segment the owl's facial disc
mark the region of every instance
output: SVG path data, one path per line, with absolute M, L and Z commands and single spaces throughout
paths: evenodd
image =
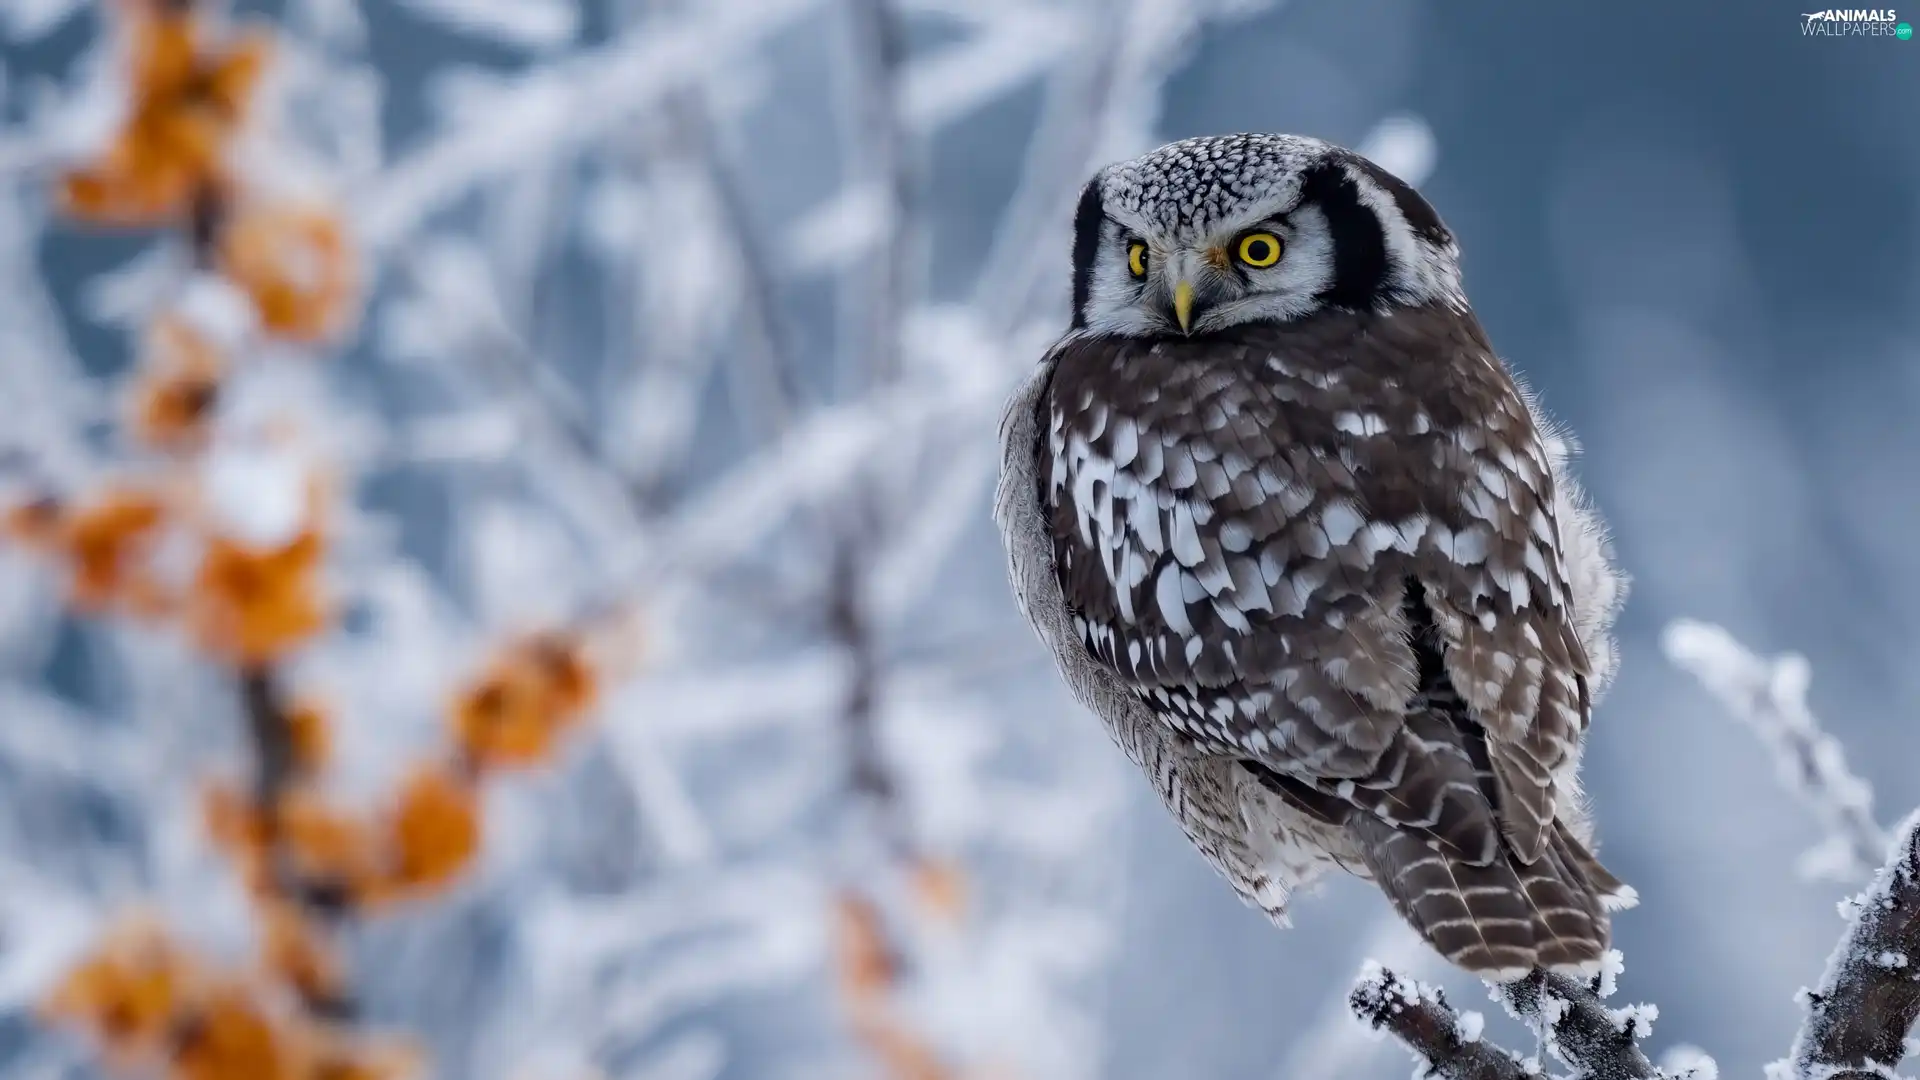
M 1307 235 L 1286 221 L 1275 220 L 1182 243 L 1159 244 L 1134 237 L 1125 237 L 1128 272 L 1138 287 L 1131 320 L 1136 328 L 1189 335 L 1217 330 L 1252 317 L 1270 318 L 1308 309 L 1325 278 L 1324 269 L 1312 260 L 1314 246 Z M 1304 248 L 1296 260 L 1288 237 L 1300 236 Z
M 1353 152 L 1302 136 L 1241 134 L 1185 139 L 1101 170 L 1084 188 L 1074 219 L 1073 329 L 1087 333 L 1118 336 L 1203 335 L 1250 323 L 1300 321 L 1327 310 L 1368 311 L 1437 303 L 1465 311 L 1455 241 L 1431 206 L 1407 184 Z

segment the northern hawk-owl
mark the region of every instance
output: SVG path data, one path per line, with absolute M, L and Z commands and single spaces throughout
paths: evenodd
M 1494 980 L 1540 968 L 1591 968 L 1609 943 L 1609 914 L 1634 895 L 1595 859 L 1576 771 L 1590 712 L 1614 669 L 1611 623 L 1624 590 L 1599 521 L 1565 468 L 1571 445 L 1552 430 L 1494 351 L 1461 289 L 1457 243 L 1430 204 L 1405 183 L 1356 153 L 1308 137 L 1234 134 L 1184 140 L 1101 170 L 1083 191 L 1073 229 L 1073 325 L 1009 402 L 1002 424 L 1003 472 L 995 502 L 1017 598 L 1079 699 L 1101 717 L 1199 849 L 1245 899 L 1286 926 L 1288 895 L 1335 865 L 1374 880 L 1414 929 L 1454 964 Z

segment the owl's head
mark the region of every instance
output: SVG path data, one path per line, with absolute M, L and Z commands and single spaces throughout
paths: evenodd
M 1407 184 L 1354 152 L 1306 136 L 1239 134 L 1193 138 L 1168 144 L 1141 157 L 1103 168 L 1085 188 L 1076 214 L 1074 256 L 1074 327 L 1088 332 L 1129 336 L 1206 333 L 1249 322 L 1288 322 L 1331 308 L 1354 310 L 1437 303 L 1463 308 L 1455 241 L 1432 207 Z

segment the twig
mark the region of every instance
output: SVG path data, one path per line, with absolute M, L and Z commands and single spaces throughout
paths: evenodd
M 1349 1021 L 1352 1009 L 1350 988 L 1345 988 L 1322 1004 L 1303 1035 L 1295 1041 L 1272 1076 L 1276 1080 L 1295 1080 L 1300 1077 L 1339 1077 L 1365 1073 L 1374 1058 L 1384 1052 L 1381 1042 L 1368 1030 Z M 1389 968 L 1402 981 L 1416 985 L 1443 962 L 1398 915 L 1388 912 L 1379 914 L 1355 951 L 1357 956 L 1367 958 L 1368 972 L 1375 966 Z
M 290 863 L 281 842 L 280 806 L 294 780 L 297 765 L 289 708 L 269 666 L 255 665 L 242 669 L 238 682 L 256 769 L 254 780 L 254 807 L 261 827 L 268 872 L 277 893 L 298 903 L 321 922 L 334 924 L 346 913 L 348 900 L 335 883 L 307 880 Z M 302 1000 L 315 1016 L 345 1021 L 355 1015 L 358 1007 L 349 993 L 312 990 L 302 987 Z
M 270 830 L 276 826 L 277 808 L 292 778 L 294 769 L 294 751 L 288 714 L 270 670 L 262 665 L 244 669 L 238 679 L 257 770 L 255 777 L 255 802 Z
M 1854 914 L 1851 925 L 1834 950 L 1819 990 L 1802 992 L 1808 1015 L 1787 1059 L 1769 1068 L 1771 1080 L 1885 1080 L 1906 1054 L 1906 1038 L 1920 1014 L 1920 979 L 1916 979 L 1916 962 L 1920 962 L 1920 812 L 1901 826 L 1898 841 L 1868 889 L 1850 901 Z
M 1890 834 L 1873 819 L 1870 787 L 1847 768 L 1839 742 L 1825 732 L 1805 702 L 1811 673 L 1805 657 L 1790 653 L 1768 661 L 1754 654 L 1719 626 L 1679 619 L 1662 636 L 1667 657 L 1690 672 L 1777 751 L 1783 778 L 1829 830 L 1830 838 L 1812 869 L 1841 877 L 1859 877 L 1878 865 L 1868 889 L 1841 905 L 1853 918 L 1831 956 L 1819 990 L 1801 992 L 1808 1015 L 1786 1059 L 1768 1066 L 1770 1080 L 1885 1080 L 1906 1054 L 1906 1039 L 1920 1013 L 1920 983 L 1914 974 L 1920 943 L 1920 812 Z
M 385 172 L 362 202 L 360 239 L 376 253 L 398 247 L 436 211 L 470 188 L 589 143 L 650 107 L 675 88 L 708 76 L 717 65 L 737 61 L 750 47 L 785 30 L 816 6 L 818 0 L 752 0 L 743 3 L 704 6 L 700 15 L 667 27 L 642 27 L 602 47 L 529 74 L 494 108 L 463 119 Z
M 898 373 L 905 298 L 915 294 L 910 275 L 912 182 L 907 160 L 907 139 L 898 108 L 900 71 L 904 58 L 903 32 L 886 0 L 843 0 L 848 42 L 842 64 L 845 80 L 842 134 L 848 149 L 847 169 L 853 182 L 876 192 L 882 216 L 881 247 L 876 258 L 863 260 L 848 270 L 848 284 L 840 290 L 843 326 L 855 328 L 849 339 L 852 349 L 844 358 L 852 366 L 841 389 L 849 395 L 890 382 Z
M 1556 974 L 1536 971 L 1528 977 L 1496 986 L 1495 993 L 1515 1016 L 1533 1028 L 1552 1055 L 1591 1080 L 1660 1080 L 1661 1075 L 1640 1049 L 1637 1042 L 1649 1034 L 1657 1009 L 1646 1004 L 1613 1011 L 1606 1007 L 1593 986 Z
M 1840 743 L 1824 731 L 1805 701 L 1811 673 L 1805 657 L 1788 653 L 1768 661 L 1749 650 L 1719 626 L 1691 620 L 1675 620 L 1662 635 L 1662 648 L 1671 661 L 1691 673 L 1736 716 L 1749 725 L 1776 753 L 1782 779 L 1823 824 L 1831 839 L 1802 860 L 1802 870 L 1809 875 L 1856 881 L 1868 877 L 1883 861 L 1891 838 L 1873 818 L 1871 786 L 1848 769 Z
M 1535 1033 L 1545 1051 L 1572 1069 L 1572 1080 L 1683 1080 L 1716 1076 L 1718 1067 L 1702 1054 L 1694 1064 L 1674 1075 L 1657 1069 L 1638 1046 L 1649 1034 L 1658 1009 L 1648 1004 L 1609 1009 L 1601 999 L 1612 992 L 1613 977 L 1622 970 L 1618 952 L 1608 952 L 1602 972 L 1589 982 L 1538 970 L 1525 978 L 1492 986 L 1493 996 Z M 1480 1018 L 1474 1014 L 1455 1014 L 1439 989 L 1394 974 L 1369 960 L 1348 1002 L 1359 1021 L 1393 1034 L 1424 1062 L 1422 1075 L 1493 1080 L 1541 1074 L 1539 1062 L 1480 1042 Z M 1816 1080 L 1795 1076 L 1784 1080 Z
M 876 703 L 880 660 L 864 596 L 860 541 L 850 534 L 839 543 L 829 590 L 827 614 L 828 634 L 845 649 L 851 669 L 841 715 L 849 758 L 848 787 L 853 795 L 869 804 L 880 831 L 894 854 L 902 853 L 907 847 L 906 831 L 898 819 L 898 785 L 880 747 L 876 727 Z
M 1517 1058 L 1494 1045 L 1479 1040 L 1479 1014 L 1455 1012 L 1438 987 L 1403 978 L 1369 960 L 1347 1000 L 1355 1016 L 1374 1029 L 1389 1032 L 1428 1065 L 1424 1075 L 1441 1077 L 1445 1080 L 1524 1080 L 1529 1074 Z

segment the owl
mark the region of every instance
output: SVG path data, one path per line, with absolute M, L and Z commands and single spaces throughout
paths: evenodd
M 1433 208 L 1407 184 L 1356 153 L 1306 136 L 1244 134 L 1183 140 L 1100 171 L 1081 195 L 1074 225 L 1071 327 L 1011 398 L 1001 423 L 1002 473 L 995 504 L 1017 600 L 1080 701 L 1101 718 L 1194 844 L 1245 900 L 1286 926 L 1289 896 L 1335 867 L 1374 881 L 1405 920 L 1448 961 L 1490 980 L 1512 979 L 1537 969 L 1591 971 L 1609 944 L 1610 915 L 1635 895 L 1597 861 L 1577 775 L 1583 733 L 1615 665 L 1610 627 L 1625 589 L 1600 522 L 1566 469 L 1572 444 L 1553 430 L 1494 351 L 1462 290 L 1456 241 Z

